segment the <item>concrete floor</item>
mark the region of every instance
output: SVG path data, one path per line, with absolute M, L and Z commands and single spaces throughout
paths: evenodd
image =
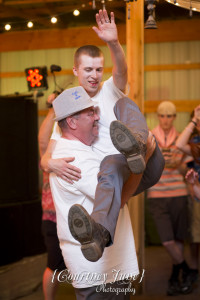
M 36 260 L 32 259 L 32 261 L 25 262 L 23 261 L 15 264 L 15 273 L 9 276 L 9 270 L 4 268 L 4 273 L 0 268 L 0 300 L 12 300 L 16 299 L 25 300 L 43 300 L 41 277 L 46 263 L 46 255 L 39 255 Z M 145 300 L 147 299 L 158 300 L 169 299 L 166 294 L 167 281 L 171 271 L 171 263 L 169 258 L 162 246 L 149 246 L 145 248 L 145 270 L 143 284 L 143 292 L 141 295 L 136 289 L 136 294 L 131 299 Z M 72 286 L 70 284 L 62 283 L 59 287 L 56 300 L 76 300 Z M 200 279 L 196 284 L 192 293 L 188 295 L 180 295 L 175 297 L 176 300 L 195 300 L 200 299 Z M 29 279 L 25 284 L 25 278 Z M 185 254 L 189 257 L 187 250 Z M 18 284 L 16 283 L 16 279 L 18 279 Z M 23 268 L 26 270 L 23 273 Z

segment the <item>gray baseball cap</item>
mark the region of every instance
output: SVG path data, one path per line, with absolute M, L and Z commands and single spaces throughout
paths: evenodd
M 53 107 L 55 112 L 55 116 L 56 116 L 54 120 L 57 121 L 61 120 L 67 117 L 85 109 L 96 105 L 98 103 L 93 101 L 92 101 L 88 94 L 87 93 L 82 86 L 78 86 L 73 88 L 67 89 L 64 91 L 58 96 L 56 98 L 53 102 Z

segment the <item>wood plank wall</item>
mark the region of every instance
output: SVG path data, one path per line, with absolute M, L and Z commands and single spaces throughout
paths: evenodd
M 78 47 L 85 44 L 105 45 L 105 43 L 99 39 L 93 30 L 88 30 L 88 27 L 76 28 L 58 29 L 34 31 L 34 30 L 18 32 L 8 32 L 0 34 L 0 52 L 10 51 L 43 49 L 64 48 Z M 158 28 L 157 30 L 145 30 L 144 35 L 144 39 L 145 43 L 153 43 L 185 41 L 200 40 L 200 18 L 195 19 L 175 20 L 157 22 Z M 119 39 L 122 45 L 126 43 L 126 25 L 118 25 L 118 31 Z
M 0 52 L 19 51 L 25 50 L 67 48 L 77 47 L 83 44 L 95 44 L 99 46 L 106 46 L 96 35 L 93 31 L 85 27 L 73 28 L 58 30 L 25 31 L 21 32 L 11 32 L 0 34 Z M 186 41 L 200 41 L 200 18 L 196 19 L 184 20 L 158 22 L 158 30 L 144 30 L 144 36 L 145 42 L 148 46 L 149 43 L 162 43 Z M 164 64 L 154 65 L 156 64 L 145 65 L 144 69 L 146 74 L 157 71 L 167 71 L 200 70 L 200 61 L 197 62 L 193 62 L 169 64 Z M 200 99 L 194 100 L 171 99 L 176 103 L 178 111 L 191 111 L 196 105 L 200 103 Z M 145 105 L 144 109 L 145 113 L 155 112 L 158 103 L 157 99 L 155 99 L 145 101 Z M 0 72 L 0 78 L 17 78 L 24 77 L 24 72 Z M 118 25 L 119 39 L 122 44 L 125 44 L 125 25 Z M 57 76 L 72 75 L 72 69 L 65 69 L 58 73 Z M 105 68 L 105 75 L 109 76 L 111 72 L 111 67 Z M 39 115 L 43 115 L 47 112 L 44 110 L 39 111 Z

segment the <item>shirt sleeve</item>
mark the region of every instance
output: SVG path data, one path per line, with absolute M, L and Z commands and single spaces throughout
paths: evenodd
M 108 80 L 104 82 L 105 85 L 105 89 L 106 87 L 108 94 L 111 90 L 112 92 L 115 96 L 118 99 L 122 97 L 128 96 L 126 95 L 119 89 L 118 89 L 114 83 L 113 78 L 113 76 L 111 76 Z
M 51 134 L 51 139 L 58 141 L 61 136 L 61 132 L 57 122 L 55 122 L 53 129 L 52 136 Z

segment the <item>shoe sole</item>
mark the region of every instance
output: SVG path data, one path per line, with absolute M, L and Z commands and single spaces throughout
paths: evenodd
M 132 173 L 139 174 L 141 174 L 145 169 L 146 165 L 143 156 L 141 155 L 140 146 L 137 140 L 133 135 L 129 129 L 122 123 L 119 121 L 112 121 L 110 125 L 110 134 L 112 142 L 116 149 L 126 157 L 128 165 Z
M 90 215 L 87 212 L 82 206 L 78 205 L 74 205 L 69 209 L 68 220 L 69 228 L 71 233 L 74 238 L 75 239 L 80 242 L 81 246 L 81 250 L 85 258 L 90 261 L 93 262 L 97 261 L 102 255 L 102 251 L 100 247 L 98 245 L 93 239 L 92 232 L 92 224 Z
M 187 286 L 189 287 L 181 288 L 181 294 L 186 295 L 192 292 L 193 290 L 192 286 Z

